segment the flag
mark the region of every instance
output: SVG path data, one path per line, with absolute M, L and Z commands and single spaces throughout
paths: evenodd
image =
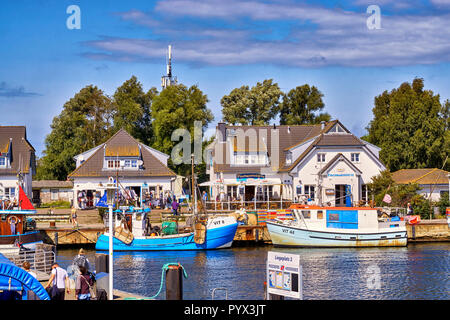
M 391 203 L 392 200 L 390 195 L 386 193 L 383 199 L 383 201 L 387 203 Z

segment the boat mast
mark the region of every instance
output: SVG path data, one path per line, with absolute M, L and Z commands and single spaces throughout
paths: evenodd
M 195 185 L 195 181 L 194 166 L 194 154 L 192 154 L 191 157 L 191 166 L 192 176 L 191 181 L 192 179 L 191 195 L 193 203 L 193 212 L 195 216 L 197 213 L 197 197 Z

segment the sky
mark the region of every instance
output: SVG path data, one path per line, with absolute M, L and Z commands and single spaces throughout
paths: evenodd
M 125 81 L 135 75 L 146 90 L 155 87 L 160 89 L 161 77 L 165 72 L 167 46 L 172 44 L 173 52 L 172 70 L 178 81 L 188 86 L 197 85 L 209 98 L 208 106 L 216 117 L 204 135 L 211 136 L 217 123 L 222 120 L 220 99 L 233 89 L 245 85 L 253 86 L 266 79 L 273 79 L 284 92 L 304 84 L 315 85 L 324 95 L 325 110 L 358 136 L 366 135 L 366 128 L 371 120 L 374 98 L 418 77 L 424 79 L 425 88 L 439 94 L 442 102 L 450 98 L 450 0 L 378 0 L 327 1 L 261 0 L 130 0 L 126 1 L 4 0 L 0 2 L 0 125 L 26 125 L 28 139 L 35 148 L 39 158 L 45 149 L 45 138 L 50 132 L 53 118 L 59 115 L 65 103 L 84 87 L 93 84 L 110 96 Z M 75 12 L 67 9 L 74 5 L 79 7 L 79 20 L 75 20 Z M 79 28 L 69 27 L 79 21 Z

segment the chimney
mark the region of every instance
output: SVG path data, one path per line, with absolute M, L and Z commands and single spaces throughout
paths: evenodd
M 321 130 L 324 130 L 325 126 L 326 121 L 325 123 L 325 121 L 321 121 Z
M 220 132 L 222 139 L 221 141 L 225 142 L 227 137 L 226 136 L 226 124 L 223 122 L 219 122 L 217 128 L 218 131 Z

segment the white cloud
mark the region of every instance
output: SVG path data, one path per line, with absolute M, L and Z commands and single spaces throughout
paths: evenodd
M 244 1 L 231 0 L 226 2 L 217 0 L 203 1 L 179 0 L 171 0 L 156 3 L 155 12 L 164 20 L 157 20 L 153 15 L 135 10 L 118 14 L 122 19 L 150 28 L 154 34 L 161 35 L 164 40 L 134 39 L 109 37 L 85 43 L 100 52 L 85 54 L 91 58 L 130 61 L 160 60 L 165 54 L 167 44 L 172 43 L 174 47 L 174 57 L 177 61 L 200 65 L 236 65 L 257 63 L 309 67 L 332 65 L 355 66 L 394 66 L 414 64 L 430 64 L 450 61 L 450 14 L 432 15 L 381 15 L 381 29 L 369 30 L 365 24 L 369 15 L 365 12 L 355 12 L 303 4 L 298 4 L 287 1 L 270 2 Z M 264 35 L 269 34 L 279 21 L 291 21 L 289 35 L 279 40 L 265 40 Z M 176 23 L 185 17 L 196 18 L 197 24 Z M 267 27 L 255 27 L 251 21 L 260 22 Z M 219 19 L 222 23 L 210 27 L 213 19 Z

